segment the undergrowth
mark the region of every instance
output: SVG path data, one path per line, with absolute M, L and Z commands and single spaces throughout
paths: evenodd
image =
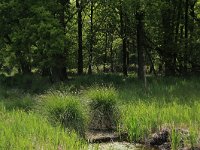
M 62 141 L 62 139 L 75 138 L 77 134 L 84 134 L 88 127 L 88 123 L 95 119 L 98 123 L 98 117 L 102 115 L 117 121 L 111 121 L 110 126 L 117 125 L 118 132 L 127 132 L 130 141 L 139 141 L 148 137 L 148 136 L 164 127 L 169 127 L 173 131 L 170 138 L 174 149 L 180 145 L 179 140 L 179 134 L 175 132 L 177 128 L 186 129 L 190 134 L 184 139 L 184 144 L 194 147 L 197 145 L 199 137 L 200 119 L 200 80 L 198 77 L 188 78 L 165 78 L 159 77 L 157 78 L 147 77 L 147 88 L 145 89 L 141 82 L 133 77 L 125 77 L 118 75 L 98 75 L 78 77 L 67 82 L 57 83 L 47 88 L 47 84 L 41 85 L 38 78 L 37 82 L 31 81 L 28 86 L 30 78 L 23 80 L 28 80 L 26 85 L 21 85 L 17 88 L 18 82 L 12 89 L 9 82 L 6 87 L 1 84 L 0 91 L 0 108 L 1 128 L 0 133 L 4 140 L 0 140 L 1 144 L 0 150 L 3 146 L 13 148 L 14 144 L 25 149 L 22 145 L 34 145 L 28 139 L 36 139 L 36 146 L 43 147 L 47 146 L 57 149 L 58 144 L 56 141 Z M 67 132 L 66 137 L 62 135 L 60 140 L 56 132 L 63 134 Z M 33 134 L 34 130 L 39 135 L 39 139 Z M 77 142 L 80 143 L 76 148 L 81 145 L 82 141 L 78 139 Z M 6 83 L 7 79 L 0 81 L 2 83 Z M 22 90 L 29 86 L 30 90 Z M 28 122 L 27 128 L 25 122 L 26 118 Z M 72 135 L 67 131 L 74 131 Z M 8 143 L 5 139 L 10 139 Z M 44 120 L 48 119 L 49 123 Z M 15 128 L 18 123 L 20 125 Z M 72 145 L 76 144 L 72 141 Z M 26 129 L 28 134 L 26 136 Z M 6 128 L 10 125 L 10 128 Z M 54 134 L 56 135 L 54 139 Z

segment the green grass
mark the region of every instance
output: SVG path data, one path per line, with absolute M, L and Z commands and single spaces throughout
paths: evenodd
M 139 141 L 146 138 L 153 133 L 159 130 L 163 127 L 168 127 L 172 129 L 172 133 L 170 138 L 172 142 L 172 146 L 175 150 L 179 145 L 179 140 L 180 136 L 175 129 L 180 128 L 188 130 L 191 133 L 185 137 L 184 144 L 194 147 L 197 145 L 199 136 L 200 122 L 200 78 L 195 77 L 189 78 L 159 78 L 147 77 L 147 89 L 145 89 L 141 82 L 134 77 L 125 77 L 118 75 L 98 75 L 77 77 L 65 83 L 57 83 L 47 88 L 47 84 L 40 88 L 41 84 L 37 82 L 33 83 L 30 87 L 30 92 L 16 87 L 14 89 L 7 86 L 0 88 L 0 106 L 6 106 L 0 109 L 1 127 L 6 131 L 0 132 L 4 140 L 0 141 L 2 146 L 18 146 L 22 148 L 23 143 L 16 141 L 22 137 L 17 136 L 23 133 L 24 137 L 24 145 L 29 145 L 31 148 L 31 142 L 27 142 L 29 138 L 35 139 L 36 135 L 31 133 L 35 131 L 38 135 L 37 142 L 39 147 L 46 146 L 52 146 L 52 149 L 57 149 L 58 143 L 55 141 L 61 141 L 65 138 L 71 138 L 78 142 L 77 144 L 72 142 L 71 146 L 75 146 L 74 149 L 85 145 L 85 143 L 76 136 L 88 129 L 89 120 L 92 120 L 95 108 L 102 108 L 102 112 L 105 112 L 111 116 L 118 118 L 118 132 L 127 131 L 130 141 Z M 30 127 L 35 122 L 40 122 L 45 126 L 35 123 L 35 127 Z M 57 130 L 59 134 L 65 134 L 66 137 L 57 135 Z M 67 131 L 74 131 L 72 135 Z M 28 119 L 27 128 L 25 119 Z M 64 131 L 63 126 L 69 129 Z M 12 126 L 7 130 L 8 124 Z M 37 91 L 44 91 L 46 88 L 46 93 Z M 16 129 L 17 134 L 12 130 Z M 44 132 L 50 132 L 45 135 Z M 48 120 L 48 122 L 43 120 Z
M 117 99 L 118 97 L 117 92 L 114 88 L 110 87 L 92 87 L 86 91 L 86 97 L 88 97 L 90 101 L 89 102 L 91 117 L 91 123 L 93 126 L 93 128 L 100 129 L 111 129 L 116 128 L 119 114 L 117 114 Z
M 119 87 L 120 98 L 121 102 L 120 109 L 122 116 L 121 121 L 123 125 L 122 128 L 126 131 L 128 131 L 130 141 L 131 140 L 138 141 L 147 137 L 152 133 L 159 130 L 163 127 L 175 128 L 192 129 L 187 141 L 190 145 L 194 147 L 197 143 L 197 139 L 199 138 L 200 118 L 200 83 L 198 78 L 188 79 L 183 79 L 173 78 L 167 79 L 148 79 L 148 86 L 147 90 L 143 89 L 138 82 L 137 82 Z M 178 134 L 173 133 L 171 136 L 172 143 L 176 143 L 174 145 L 175 148 L 177 145 Z
M 62 128 L 58 127 L 53 127 L 42 117 L 32 112 L 26 113 L 22 111 L 16 111 L 6 112 L 3 109 L 0 113 L 0 138 L 1 136 L 0 145 L 0 149 L 6 149 L 10 150 L 14 149 L 18 150 L 35 149 L 60 149 L 74 149 L 86 149 L 87 145 L 85 142 L 78 138 L 78 137 L 75 132 L 64 131 Z
M 84 110 L 83 106 L 85 105 L 81 104 L 81 102 L 77 97 L 70 95 L 66 95 L 65 93 L 57 92 L 50 92 L 46 94 L 39 97 L 39 100 L 37 105 L 36 106 L 36 110 L 38 110 L 40 114 L 42 114 L 47 117 L 49 121 L 55 125 L 61 125 L 65 128 L 67 128 L 71 130 L 75 130 L 77 132 L 81 135 L 84 135 L 86 127 L 87 119 L 87 112 Z

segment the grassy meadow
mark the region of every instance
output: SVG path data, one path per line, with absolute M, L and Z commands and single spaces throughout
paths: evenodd
M 177 78 L 147 77 L 147 89 L 143 85 L 136 77 L 132 76 L 126 78 L 120 75 L 108 75 L 98 75 L 77 77 L 63 83 L 50 84 L 46 79 L 40 78 L 33 76 L 22 76 L 6 78 L 1 77 L 0 82 L 0 149 L 76 149 L 88 149 L 88 144 L 85 138 L 85 133 L 91 126 L 91 122 L 98 124 L 98 112 L 114 120 L 104 123 L 107 127 L 116 126 L 117 132 L 126 132 L 128 135 L 128 140 L 136 142 L 146 139 L 153 133 L 161 129 L 166 127 L 171 129 L 171 135 L 172 149 L 177 149 L 181 140 L 181 136 L 177 129 L 184 129 L 190 132 L 184 141 L 186 145 L 193 147 L 199 143 L 200 115 L 200 78 L 196 77 L 188 78 Z

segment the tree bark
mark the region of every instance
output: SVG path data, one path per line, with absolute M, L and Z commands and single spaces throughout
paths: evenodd
M 189 6 L 189 0 L 186 0 L 185 5 L 185 45 L 184 60 L 184 75 L 188 74 L 187 73 L 187 69 L 188 55 L 187 57 L 188 53 L 188 22 L 189 16 L 188 18 Z
M 61 24 L 64 36 L 64 46 L 63 50 L 64 52 L 65 53 L 61 54 L 60 53 L 55 55 L 56 64 L 58 63 L 59 65 L 54 66 L 52 69 L 52 76 L 56 78 L 55 80 L 57 81 L 58 80 L 64 81 L 65 80 L 68 78 L 67 73 L 67 66 L 66 68 L 67 61 L 67 57 L 66 59 L 68 52 L 67 47 L 66 34 L 66 24 L 65 20 L 66 18 L 65 13 L 67 8 L 70 9 L 68 8 L 70 4 L 70 0 L 64 1 L 66 0 L 60 0 L 61 7 L 60 14 L 60 24 Z
M 144 46 L 143 48 L 144 42 L 144 21 L 143 23 L 144 16 L 143 12 L 138 12 L 136 13 L 137 25 L 137 43 L 138 59 L 138 78 L 143 81 L 145 81 L 145 59 Z
M 104 64 L 103 71 L 106 72 L 107 56 L 107 52 L 108 42 L 108 34 L 106 30 L 105 37 L 105 45 L 104 58 Z
M 126 21 L 124 12 L 122 4 L 122 3 L 121 1 L 120 12 L 120 17 L 121 29 L 122 45 L 122 51 L 123 59 L 122 57 L 123 61 L 123 72 L 124 76 L 128 76 L 127 67 L 127 42 L 126 27 Z
M 94 39 L 93 26 L 93 10 L 94 12 L 93 8 L 94 10 L 94 5 L 93 0 L 91 0 L 91 8 L 90 12 L 91 10 L 90 15 L 90 42 L 89 57 L 89 63 L 88 70 L 88 74 L 92 74 L 92 69 L 93 55 L 93 43 Z
M 162 12 L 162 17 L 163 35 L 163 39 L 162 52 L 162 56 L 164 60 L 165 64 L 165 76 L 174 76 L 175 74 L 175 68 L 176 70 L 174 63 L 175 65 L 174 58 L 175 51 L 174 38 L 174 24 L 173 26 L 174 18 L 174 12 L 173 7 L 171 3 L 172 2 L 168 2 L 168 6 L 167 6 L 163 8 L 161 14 Z
M 111 58 L 110 64 L 111 62 L 110 66 L 111 64 L 111 71 L 113 74 L 114 70 L 114 60 L 112 59 L 114 59 L 113 46 L 113 38 L 111 34 L 110 47 L 110 60 Z
M 82 43 L 82 0 L 76 0 L 76 5 L 78 12 L 78 19 L 77 17 L 78 25 L 78 74 L 81 75 L 83 74 L 83 50 L 82 46 L 83 48 Z

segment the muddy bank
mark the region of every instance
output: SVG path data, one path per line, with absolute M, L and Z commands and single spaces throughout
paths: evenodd
M 103 150 L 156 150 L 156 149 L 146 145 L 141 144 L 137 144 L 129 142 L 128 141 L 128 134 L 124 133 L 118 134 L 120 133 L 114 132 L 104 131 L 92 130 L 94 131 L 87 132 L 86 135 L 87 139 L 90 144 L 89 145 L 89 150 L 96 150 L 94 149 Z

